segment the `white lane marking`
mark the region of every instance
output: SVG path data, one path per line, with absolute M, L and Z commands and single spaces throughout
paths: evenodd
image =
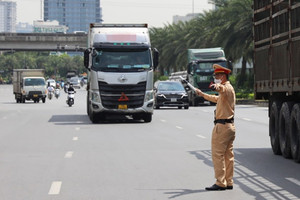
M 78 141 L 78 137 L 73 137 L 72 141 L 73 140 L 74 141 Z
M 80 127 L 76 127 L 75 130 L 78 131 L 80 130 Z
M 286 178 L 287 180 L 299 186 L 300 186 L 300 181 L 294 178 Z
M 64 159 L 65 158 L 72 158 L 74 152 L 70 151 L 68 151 L 65 155 Z
M 161 122 L 165 122 L 167 121 L 162 119 Z
M 204 139 L 206 139 L 206 137 L 201 135 L 197 135 L 197 137 Z
M 236 150 L 234 150 L 234 153 L 240 155 L 242 155 L 242 153 Z
M 247 118 L 242 118 L 243 120 L 248 121 L 253 121 L 251 119 Z
M 184 129 L 182 127 L 178 126 L 176 126 L 176 128 L 180 129 Z
M 50 189 L 48 193 L 48 195 L 58 195 L 60 193 L 62 182 L 60 181 L 55 181 L 53 182 L 52 183 Z

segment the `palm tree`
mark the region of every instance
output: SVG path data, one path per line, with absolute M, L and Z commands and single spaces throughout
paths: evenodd
M 245 79 L 246 69 L 247 62 L 250 62 L 253 58 L 253 50 L 252 27 L 252 10 L 251 8 L 252 4 L 252 0 L 231 0 L 226 7 L 219 10 L 224 13 L 223 18 L 228 20 L 224 23 L 221 27 L 220 33 L 217 40 L 221 42 L 224 48 L 227 55 L 232 61 L 236 61 L 242 58 L 242 68 L 240 76 L 238 83 L 239 86 L 242 86 Z

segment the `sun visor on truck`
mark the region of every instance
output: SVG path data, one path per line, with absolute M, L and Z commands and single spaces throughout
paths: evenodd
M 116 48 L 116 46 L 121 47 L 127 48 L 136 46 L 138 48 L 145 47 L 149 48 L 150 46 L 150 41 L 147 35 L 145 34 L 140 33 L 136 34 L 128 33 L 130 34 L 114 34 L 98 33 L 100 34 L 95 34 L 94 39 L 94 47 L 98 48 L 105 47 L 112 47 Z

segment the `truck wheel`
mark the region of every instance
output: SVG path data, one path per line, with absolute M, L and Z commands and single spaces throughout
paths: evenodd
M 98 121 L 98 119 L 96 115 L 90 111 L 89 118 L 90 119 L 92 123 L 97 123 Z
M 151 113 L 148 113 L 144 114 L 143 118 L 145 123 L 148 123 L 152 121 L 152 114 Z
M 293 158 L 295 162 L 300 162 L 300 104 L 295 104 L 293 107 L 291 115 L 290 131 L 290 135 L 291 153 Z
M 279 113 L 281 105 L 281 104 L 282 103 L 274 101 L 272 105 L 270 110 L 269 125 L 269 132 L 272 149 L 274 154 L 276 155 L 280 155 L 281 153 L 279 141 L 279 133 L 278 129 L 279 119 Z
M 291 113 L 292 103 L 290 102 L 284 102 L 281 108 L 279 115 L 279 135 L 280 147 L 283 157 L 288 158 L 292 157 L 291 156 L 291 148 L 289 136 L 290 136 L 290 123 Z

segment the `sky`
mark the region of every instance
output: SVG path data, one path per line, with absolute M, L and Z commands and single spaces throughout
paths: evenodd
M 207 3 L 209 0 L 100 0 L 100 5 L 102 8 L 102 15 L 103 23 L 148 23 L 150 27 L 162 27 L 168 24 L 172 24 L 173 16 L 176 15 L 184 16 L 189 13 L 199 13 L 212 8 L 212 5 Z M 31 24 L 33 23 L 33 21 L 41 19 L 41 0 L 11 0 L 17 2 L 17 22 L 27 22 Z

